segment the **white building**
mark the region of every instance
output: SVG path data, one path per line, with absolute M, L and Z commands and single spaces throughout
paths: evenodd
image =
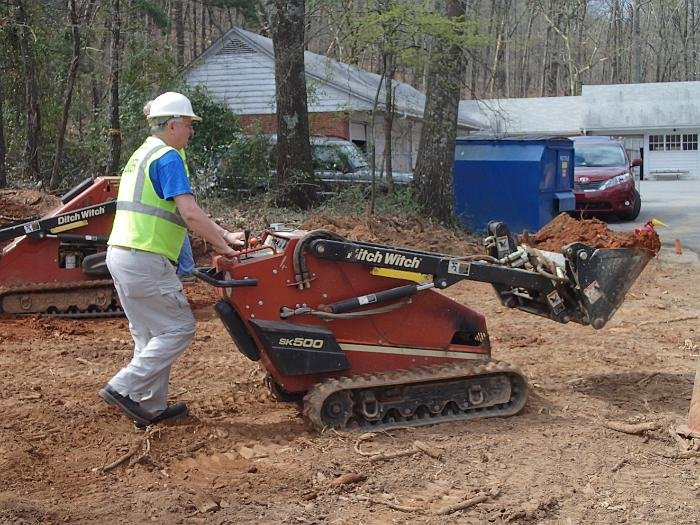
M 581 96 L 518 99 L 470 100 L 460 102 L 460 110 L 487 120 L 492 131 L 501 134 L 521 134 L 566 135 L 581 134 L 617 136 L 622 138 L 631 158 L 643 158 L 645 176 L 661 178 L 689 177 L 700 178 L 700 152 L 698 148 L 698 135 L 700 131 L 700 81 L 610 85 L 584 85 Z

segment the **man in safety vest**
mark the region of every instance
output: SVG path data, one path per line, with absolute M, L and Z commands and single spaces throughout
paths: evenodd
M 186 282 L 184 281 L 190 282 L 194 280 L 193 272 L 195 265 L 194 257 L 191 242 L 188 235 L 185 235 L 182 247 L 176 265 L 176 273 L 182 282 Z M 178 151 L 184 162 L 185 171 L 189 180 L 190 174 L 185 151 L 182 149 Z M 148 122 L 150 114 L 150 109 L 153 102 L 154 101 L 150 100 L 143 106 L 143 112 Z M 167 117 L 161 117 L 162 120 Z
M 106 258 L 121 304 L 129 321 L 129 327 L 134 343 L 133 358 L 99 392 L 99 396 L 108 403 L 117 407 L 140 428 L 188 414 L 184 401 L 167 406 L 169 374 L 171 366 L 190 344 L 195 332 L 195 321 L 173 264 L 178 259 L 188 227 L 208 242 L 221 255 L 232 256 L 236 252 L 228 245 L 243 246 L 244 232 L 232 233 L 214 223 L 199 207 L 193 195 L 181 154 L 193 133 L 193 122 L 202 120 L 193 111 L 190 101 L 180 93 L 169 92 L 161 95 L 151 102 L 148 118 L 151 134 L 129 159 L 122 173 L 117 201 L 117 207 Z

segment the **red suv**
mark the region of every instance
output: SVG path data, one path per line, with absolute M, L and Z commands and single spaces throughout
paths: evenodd
M 641 198 L 635 183 L 635 178 L 631 172 L 632 166 L 642 166 L 641 158 L 630 162 L 622 143 L 609 137 L 599 136 L 570 137 L 574 142 L 575 167 L 574 172 L 574 189 L 576 204 L 576 212 L 608 212 L 613 213 L 623 220 L 635 220 L 639 214 L 641 207 Z

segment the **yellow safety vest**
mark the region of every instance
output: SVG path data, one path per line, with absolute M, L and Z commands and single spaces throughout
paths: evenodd
M 162 255 L 173 261 L 177 260 L 187 231 L 186 224 L 177 211 L 175 202 L 160 198 L 153 187 L 149 174 L 151 164 L 169 151 L 177 151 L 156 137 L 149 137 L 134 153 L 127 163 L 122 173 L 117 200 L 117 210 L 108 244 L 147 251 Z

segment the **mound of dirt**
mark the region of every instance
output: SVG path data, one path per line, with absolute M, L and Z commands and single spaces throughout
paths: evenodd
M 28 220 L 41 216 L 60 205 L 60 199 L 57 197 L 38 190 L 22 189 L 4 189 L 0 191 L 0 225 L 14 223 L 25 219 Z
M 479 238 L 462 235 L 457 231 L 446 228 L 423 219 L 408 219 L 394 216 L 376 215 L 338 215 L 326 213 L 308 216 L 302 223 L 300 229 L 309 231 L 322 229 L 332 231 L 350 240 L 389 245 L 457 256 L 483 253 L 483 249 Z M 215 253 L 210 245 L 196 235 L 191 234 L 191 239 L 194 257 L 199 264 L 208 264 Z M 221 225 L 235 232 L 236 227 L 229 225 L 227 220 L 220 220 Z
M 483 250 L 478 239 L 461 236 L 455 231 L 440 226 L 423 219 L 408 219 L 397 217 L 373 215 L 369 216 L 317 214 L 309 217 L 302 223 L 301 228 L 309 231 L 319 229 L 331 230 L 350 240 L 384 244 L 452 255 L 482 254 Z
M 659 236 L 653 229 L 628 232 L 616 232 L 608 229 L 605 223 L 595 218 L 578 220 L 562 212 L 533 236 L 522 240 L 527 244 L 542 250 L 559 252 L 564 245 L 574 242 L 580 242 L 595 248 L 631 248 L 644 250 L 656 255 L 659 251 L 661 246 Z
M 377 215 L 340 215 L 328 213 L 310 215 L 300 225 L 300 229 L 311 231 L 320 229 L 332 231 L 350 240 L 382 244 L 452 255 L 466 255 L 484 253 L 480 237 L 468 236 L 461 232 L 443 227 L 425 219 L 409 219 L 395 216 Z M 525 234 L 519 237 L 520 242 L 542 250 L 559 252 L 563 246 L 575 242 L 581 242 L 595 248 L 632 248 L 644 250 L 656 255 L 660 249 L 660 242 L 657 232 L 650 230 L 619 232 L 610 230 L 605 223 L 595 218 L 578 220 L 563 212 L 533 235 Z M 209 245 L 196 236 L 191 236 L 195 258 L 198 262 L 207 261 L 214 253 Z

